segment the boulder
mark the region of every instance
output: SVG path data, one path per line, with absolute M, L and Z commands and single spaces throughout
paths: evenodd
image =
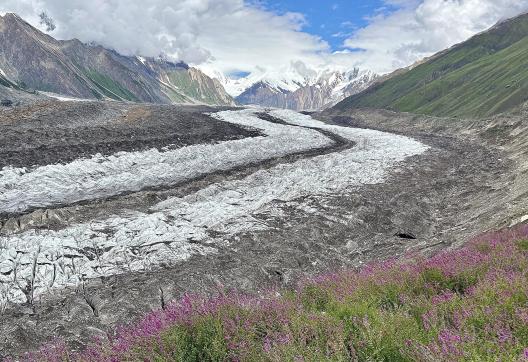
M 11 100 L 7 99 L 3 99 L 0 101 L 0 105 L 3 107 L 10 107 L 14 104 L 13 103 Z

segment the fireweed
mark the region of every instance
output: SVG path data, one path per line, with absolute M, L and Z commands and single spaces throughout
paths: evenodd
M 429 258 L 417 256 L 371 264 L 358 271 L 343 271 L 303 280 L 296 290 L 270 293 L 265 296 L 255 297 L 226 292 L 212 298 L 187 295 L 164 310 L 151 312 L 140 323 L 118 329 L 111 338 L 95 341 L 83 352 L 69 352 L 64 343 L 54 343 L 35 353 L 22 356 L 22 360 L 37 361 L 285 361 L 528 361 L 528 226 L 522 226 L 480 236 L 459 250 L 445 251 Z

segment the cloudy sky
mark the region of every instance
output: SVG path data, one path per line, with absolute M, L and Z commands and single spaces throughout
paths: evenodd
M 58 26 L 50 34 L 59 39 L 77 38 L 86 42 L 92 41 L 129 55 L 156 56 L 163 53 L 207 69 L 216 69 L 231 76 L 282 69 L 293 64 L 317 68 L 332 67 L 350 68 L 356 66 L 382 73 L 410 64 L 426 56 L 464 40 L 506 18 L 528 11 L 528 0 L 270 0 L 15 0 L 0 0 L 0 13 L 16 12 L 31 23 L 45 29 L 39 22 L 38 14 L 45 10 Z

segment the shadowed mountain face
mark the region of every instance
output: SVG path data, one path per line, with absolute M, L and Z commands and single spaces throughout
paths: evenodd
M 378 76 L 370 71 L 361 71 L 357 68 L 347 72 L 342 72 L 336 71 L 323 73 L 318 78 L 300 85 L 296 90 L 288 90 L 264 81 L 256 83 L 244 91 L 243 93 L 236 97 L 236 101 L 240 104 L 250 104 L 271 107 L 283 108 L 301 111 L 314 111 L 324 109 L 332 106 L 346 97 L 362 91 L 368 87 Z
M 7 14 L 0 18 L 0 85 L 51 92 L 81 98 L 100 99 L 104 98 L 142 102 L 163 103 L 179 103 L 233 105 L 234 101 L 225 91 L 219 82 L 210 78 L 201 72 L 182 63 L 178 64 L 158 59 L 122 56 L 114 51 L 98 46 L 87 45 L 77 40 L 58 41 L 36 29 L 14 14 Z
M 385 81 L 374 85 L 362 93 L 350 97 L 334 107 L 338 111 L 360 108 L 380 108 L 439 116 L 478 118 L 485 117 L 515 109 L 528 100 L 528 13 L 498 24 L 489 30 L 438 54 L 409 70 L 397 73 Z
M 0 67 L 0 109 L 2 108 L 25 104 L 28 104 L 45 99 L 46 97 L 35 92 L 29 92 L 25 91 L 14 82 L 7 78 L 2 69 Z

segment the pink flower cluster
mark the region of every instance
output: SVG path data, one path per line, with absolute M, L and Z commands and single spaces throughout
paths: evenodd
M 21 358 L 32 361 L 94 361 L 153 360 L 168 361 L 184 354 L 188 360 L 268 360 L 369 359 L 389 360 L 401 358 L 421 360 L 450 361 L 487 359 L 496 360 L 528 360 L 528 250 L 524 241 L 528 240 L 528 226 L 522 225 L 515 228 L 479 236 L 460 249 L 442 252 L 429 258 L 415 256 L 410 259 L 394 260 L 370 264 L 363 269 L 337 272 L 303 280 L 296 290 L 256 297 L 232 293 L 221 293 L 211 299 L 189 294 L 167 306 L 165 310 L 154 311 L 132 326 L 119 328 L 110 339 L 96 341 L 80 353 L 69 352 L 65 343 L 53 343 L 39 351 Z

